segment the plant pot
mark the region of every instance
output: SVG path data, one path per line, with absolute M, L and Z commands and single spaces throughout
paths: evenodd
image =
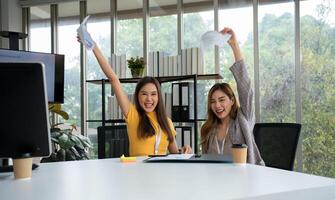
M 131 69 L 131 73 L 133 78 L 141 78 L 143 76 L 144 68 L 137 68 L 135 69 Z

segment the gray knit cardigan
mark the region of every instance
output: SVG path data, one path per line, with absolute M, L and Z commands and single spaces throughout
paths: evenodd
M 232 72 L 236 82 L 240 105 L 240 108 L 238 108 L 236 118 L 230 120 L 229 129 L 228 135 L 232 143 L 235 144 L 243 143 L 248 145 L 247 162 L 253 164 L 264 165 L 264 161 L 262 159 L 254 139 L 253 132 L 255 121 L 254 109 L 253 98 L 253 90 L 251 85 L 251 81 L 249 77 L 243 59 L 233 64 L 230 68 L 231 72 Z M 216 135 L 216 126 L 214 125 L 212 130 L 209 135 L 209 141 L 213 141 L 213 139 Z M 204 153 L 219 153 L 217 152 L 212 152 L 217 148 L 211 145 L 216 145 L 216 143 L 209 143 L 209 152 Z

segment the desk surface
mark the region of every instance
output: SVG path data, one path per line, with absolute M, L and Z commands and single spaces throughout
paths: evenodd
M 105 159 L 97 160 L 51 163 L 41 164 L 39 168 L 33 171 L 32 179 L 22 180 L 14 180 L 12 173 L 0 174 L 0 199 L 10 200 L 14 199 L 37 200 L 76 199 L 80 200 L 93 199 L 99 200 L 122 199 L 136 200 L 141 199 L 168 200 L 183 199 L 201 200 L 210 199 L 288 199 L 292 198 L 297 199 L 335 199 L 335 179 L 327 178 L 254 165 L 215 164 L 195 163 L 144 163 L 140 161 L 133 163 L 120 163 L 118 159 Z

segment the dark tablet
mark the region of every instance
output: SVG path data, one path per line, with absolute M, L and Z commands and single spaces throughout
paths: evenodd
M 144 162 L 155 163 L 160 163 L 165 162 L 169 163 L 173 162 L 180 163 L 178 162 L 185 163 L 232 163 L 233 161 L 232 157 L 227 155 L 209 154 L 204 154 L 200 155 L 193 155 L 191 158 L 187 159 L 180 158 L 180 159 L 173 158 L 169 159 L 169 156 L 163 157 L 161 159 L 157 159 L 157 157 L 151 158 L 153 157 L 147 158 L 149 159 L 144 160 Z

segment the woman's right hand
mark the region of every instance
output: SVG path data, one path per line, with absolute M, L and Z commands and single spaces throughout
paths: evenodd
M 78 43 L 83 44 L 81 40 L 80 39 L 79 35 L 77 34 L 76 38 L 77 36 L 77 42 L 80 42 Z
M 180 152 L 183 154 L 192 154 L 193 152 L 192 148 L 188 145 L 186 145 L 184 146 L 180 149 Z
M 227 41 L 230 46 L 234 46 L 234 45 L 238 44 L 236 38 L 236 36 L 234 32 L 231 28 L 226 27 L 219 32 L 222 34 L 230 34 L 231 36 L 229 40 Z
M 90 40 L 89 47 L 82 41 L 78 33 L 77 34 L 77 40 L 80 44 L 84 45 L 85 48 L 89 50 L 93 50 L 96 46 L 96 44 L 94 40 L 93 40 L 91 36 L 87 31 L 88 36 L 89 34 Z
M 95 42 L 87 30 L 86 23 L 87 19 L 88 21 L 89 16 L 87 16 L 80 25 L 77 30 L 77 38 L 79 38 L 78 42 L 79 41 L 84 45 L 86 49 L 91 50 L 93 50 L 95 46 Z

